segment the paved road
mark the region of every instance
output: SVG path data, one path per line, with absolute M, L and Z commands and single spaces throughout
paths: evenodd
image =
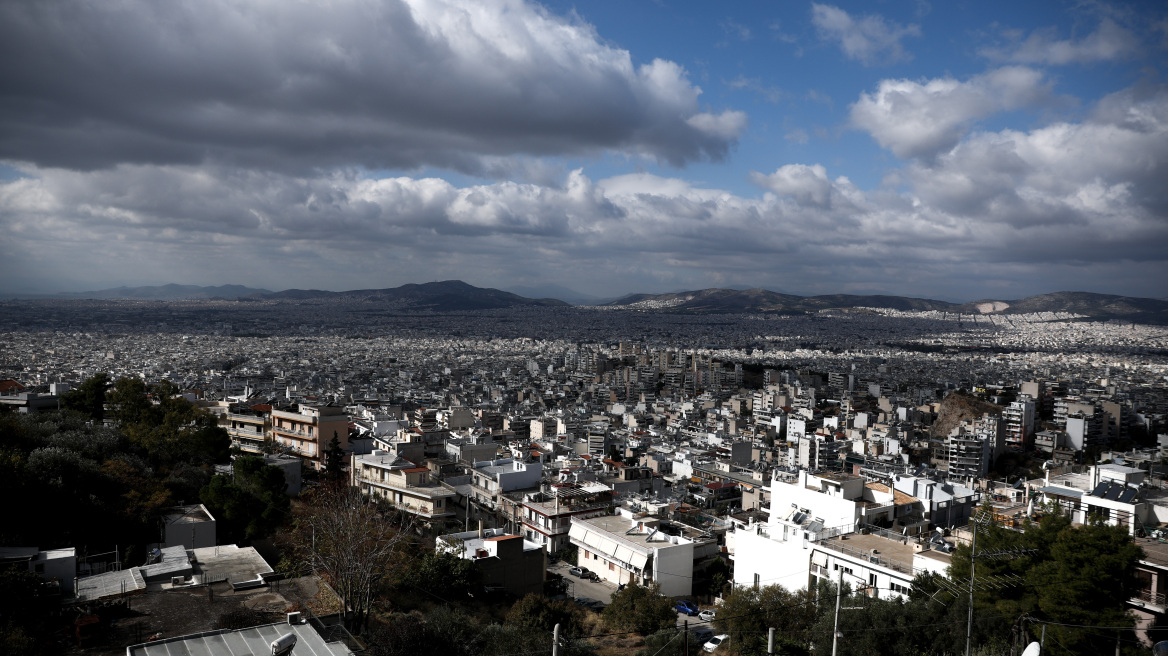
M 611 603 L 611 596 L 616 590 L 616 586 L 604 581 L 589 581 L 570 575 L 567 570 L 572 566 L 564 561 L 548 566 L 549 571 L 561 574 L 569 585 L 568 595 L 573 598 L 599 601 L 606 606 Z

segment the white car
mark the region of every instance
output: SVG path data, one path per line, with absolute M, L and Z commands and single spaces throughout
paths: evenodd
M 730 637 L 726 634 L 721 634 L 712 638 L 702 646 L 706 652 L 714 652 L 717 647 Z
M 701 621 L 710 622 L 714 620 L 716 616 L 716 610 L 712 609 L 701 611 L 698 616 Z

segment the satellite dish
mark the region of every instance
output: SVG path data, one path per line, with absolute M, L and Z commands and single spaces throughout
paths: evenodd
M 1153 656 L 1168 656 L 1168 641 L 1162 641 L 1157 643 L 1153 647 Z
M 1041 652 L 1041 645 L 1037 642 L 1031 642 L 1022 653 L 1022 656 L 1040 656 Z

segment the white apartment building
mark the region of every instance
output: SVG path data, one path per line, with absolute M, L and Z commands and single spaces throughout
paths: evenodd
M 749 586 L 779 584 L 792 589 L 802 588 L 810 582 L 812 550 L 823 551 L 819 543 L 853 533 L 872 524 L 897 525 L 902 518 L 916 519 L 922 513 L 919 499 L 879 483 L 866 483 L 861 477 L 836 473 L 812 474 L 802 470 L 793 482 L 772 481 L 769 522 L 753 524 L 734 532 L 735 584 Z
M 633 583 L 647 585 L 652 582 L 658 582 L 662 594 L 673 597 L 690 595 L 692 591 L 694 553 L 694 543 L 686 537 L 665 532 L 660 519 L 653 517 L 630 517 L 626 513 L 585 519 L 573 518 L 570 530 L 570 542 L 578 548 L 578 563 L 594 572 L 603 579 L 617 585 Z

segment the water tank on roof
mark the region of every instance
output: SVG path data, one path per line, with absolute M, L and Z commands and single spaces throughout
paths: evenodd
M 285 656 L 291 653 L 297 642 L 297 635 L 289 633 L 281 636 L 271 643 L 271 656 Z

